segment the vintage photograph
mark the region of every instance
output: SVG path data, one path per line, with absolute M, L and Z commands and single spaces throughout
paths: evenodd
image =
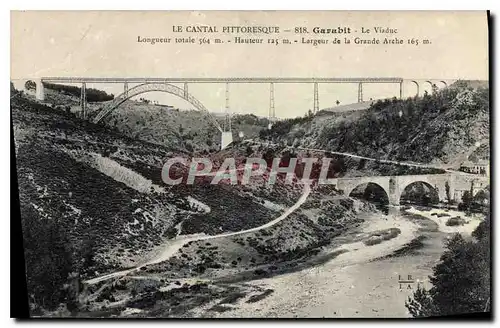
M 31 318 L 356 318 L 489 317 L 492 307 L 490 201 L 490 147 L 489 14 L 485 11 L 55 11 L 11 11 L 10 107 L 15 161 L 12 176 L 17 179 L 19 215 L 12 214 L 11 226 L 20 225 L 25 272 L 27 299 Z

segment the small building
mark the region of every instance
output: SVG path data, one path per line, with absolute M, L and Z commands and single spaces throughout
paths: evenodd
M 472 195 L 473 197 L 477 195 L 481 192 L 485 192 L 485 191 L 489 185 L 489 183 L 485 181 L 475 180 L 472 185 Z M 464 188 L 459 189 L 455 189 L 454 192 L 453 196 L 455 201 L 460 202 L 465 192 L 470 192 L 471 188 L 470 187 L 466 189 Z
M 476 174 L 489 177 L 489 175 L 490 165 L 488 160 L 483 159 L 477 162 L 467 161 L 462 163 L 459 170 L 463 172 L 474 174 Z

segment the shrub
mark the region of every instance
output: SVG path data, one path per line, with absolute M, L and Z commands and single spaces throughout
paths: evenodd
M 267 273 L 267 271 L 263 269 L 256 269 L 254 272 L 255 275 L 263 275 Z
M 61 302 L 66 301 L 66 293 L 63 287 L 68 281 L 68 277 L 72 269 L 71 252 L 69 241 L 61 223 L 56 219 L 46 219 L 40 218 L 37 212 L 30 206 L 23 206 L 21 209 L 23 227 L 24 251 L 27 270 L 26 274 L 28 291 L 29 291 L 31 300 L 35 306 L 42 306 L 46 309 L 52 310 L 56 308 Z
M 449 218 L 446 223 L 446 226 L 460 226 L 465 224 L 465 220 L 460 217 L 452 217 L 454 218 Z
M 382 238 L 378 236 L 373 236 L 363 241 L 364 244 L 368 246 L 370 246 L 378 244 L 382 242 Z
M 396 237 L 397 236 L 401 233 L 400 229 L 396 228 L 391 228 L 391 229 L 377 233 L 373 234 L 372 236 L 362 242 L 366 245 L 370 246 L 381 243 L 384 240 L 389 240 Z

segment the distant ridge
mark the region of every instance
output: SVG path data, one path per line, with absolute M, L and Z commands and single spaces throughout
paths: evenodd
M 347 112 L 361 110 L 365 110 L 369 108 L 376 100 L 372 100 L 370 101 L 366 101 L 359 103 L 354 103 L 336 106 L 335 107 L 331 107 L 320 110 L 321 113 L 321 111 L 328 112 Z

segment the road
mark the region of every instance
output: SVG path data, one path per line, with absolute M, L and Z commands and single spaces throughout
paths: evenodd
M 376 161 L 380 163 L 390 164 L 423 168 L 429 168 L 443 170 L 447 172 L 452 173 L 464 175 L 471 175 L 470 173 L 449 169 L 447 169 L 442 166 L 430 164 L 426 164 L 406 162 L 391 160 L 373 158 L 347 153 L 314 148 L 285 146 L 279 144 L 267 142 L 266 143 L 257 141 L 251 139 L 247 139 L 242 142 L 252 143 L 261 145 L 266 146 L 281 146 L 286 148 L 297 149 L 307 151 L 326 152 L 337 155 L 360 159 L 368 160 L 372 161 Z

